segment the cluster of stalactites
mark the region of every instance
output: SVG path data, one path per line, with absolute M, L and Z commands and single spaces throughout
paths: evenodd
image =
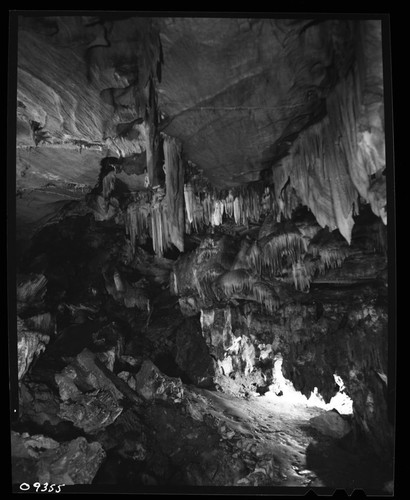
M 158 256 L 163 256 L 164 252 L 171 246 L 171 241 L 169 225 L 169 218 L 166 200 L 164 190 L 158 188 L 153 194 L 148 201 L 144 200 L 134 201 L 128 204 L 125 219 L 125 225 L 126 233 L 130 239 L 131 246 L 134 252 L 137 244 L 145 242 L 148 236 L 152 238 L 152 243 L 154 251 Z
M 184 233 L 201 232 L 204 228 L 221 226 L 225 221 L 241 226 L 247 226 L 252 223 L 258 223 L 264 217 L 269 214 L 277 221 L 290 217 L 294 209 L 301 204 L 293 188 L 284 188 L 278 198 L 274 187 L 248 186 L 242 189 L 225 191 L 196 190 L 190 182 L 183 183 L 184 173 L 180 144 L 176 140 L 163 134 L 164 139 L 163 143 L 165 160 L 164 169 L 166 178 L 165 191 L 159 187 L 148 189 L 142 201 L 133 201 L 128 205 L 125 221 L 127 233 L 130 237 L 132 247 L 134 248 L 137 240 L 143 242 L 148 234 L 152 237 L 154 250 L 161 256 L 173 243 L 180 251 L 184 251 Z M 113 189 L 112 180 L 115 180 L 115 171 L 107 177 L 107 194 Z
M 264 306 L 270 313 L 278 308 L 280 304 L 279 298 L 273 288 L 264 280 L 248 269 L 233 269 L 218 276 L 215 287 L 214 285 L 212 291 L 217 294 L 218 299 L 226 298 L 231 299 L 241 299 L 252 300 Z M 218 294 L 222 291 L 222 297 Z
M 181 155 L 181 148 L 177 140 L 164 135 L 163 147 L 164 151 L 165 189 L 158 186 L 153 189 L 146 190 L 140 200 L 131 202 L 128 206 L 125 219 L 126 231 L 130 238 L 132 248 L 135 249 L 136 241 L 144 241 L 148 235 L 152 238 L 154 252 L 160 256 L 173 245 L 181 251 L 184 251 L 184 231 L 185 227 L 184 212 L 184 173 Z
M 386 190 L 385 179 L 382 174 L 385 168 L 385 150 L 382 84 L 381 70 L 373 74 L 374 58 L 381 58 L 381 49 L 370 47 L 366 40 L 367 25 L 363 24 L 363 32 L 359 38 L 357 60 L 350 70 L 329 93 L 326 99 L 327 116 L 320 122 L 304 130 L 294 142 L 287 157 L 272 169 L 274 184 L 280 189 L 289 180 L 304 204 L 310 208 L 320 225 L 333 230 L 337 228 L 350 245 L 354 222 L 353 217 L 357 209 L 359 196 L 370 204 L 374 213 L 387 223 L 386 208 Z M 367 96 L 372 95 L 371 103 Z
M 126 233 L 129 237 L 132 248 L 134 252 L 137 242 L 145 242 L 147 234 L 152 234 L 151 225 L 151 206 L 149 203 L 131 202 L 127 207 L 125 218 L 125 223 Z
M 306 251 L 306 243 L 302 236 L 297 232 L 291 232 L 287 233 L 277 234 L 269 238 L 262 247 L 262 251 L 259 257 L 261 263 L 261 267 L 269 270 L 272 274 L 276 274 L 283 267 L 282 263 L 284 256 L 288 262 L 289 261 L 293 263 L 299 260 Z
M 258 223 L 261 217 L 271 213 L 278 221 L 283 217 L 290 218 L 292 212 L 300 203 L 295 193 L 291 190 L 277 199 L 274 189 L 267 187 L 260 190 L 260 186 L 256 187 L 249 186 L 236 192 L 229 189 L 228 193 L 219 191 L 209 192 L 195 192 L 194 188 L 189 182 L 184 185 L 185 215 L 185 230 L 188 235 L 193 231 L 197 232 L 207 226 L 220 226 L 225 220 L 229 220 L 238 225 L 247 226 L 251 223 Z
M 325 274 L 327 270 L 332 269 L 340 268 L 345 260 L 350 254 L 350 250 L 348 245 L 345 240 L 340 240 L 340 236 L 336 237 L 333 233 L 322 231 L 311 241 L 307 247 L 306 253 L 303 258 L 299 259 L 292 264 L 292 275 L 294 284 L 296 289 L 303 292 L 309 291 L 311 283 L 315 275 L 321 275 Z
M 288 221 L 282 222 L 276 222 L 271 214 L 266 219 L 260 230 L 258 239 L 251 242 L 245 242 L 237 256 L 236 261 L 234 265 L 236 268 L 243 267 L 254 269 L 260 274 L 273 276 L 281 273 L 282 269 L 300 260 L 307 251 L 307 246 L 306 239 L 298 229 Z
M 288 275 L 289 270 L 291 270 L 290 282 L 292 282 L 297 290 L 304 292 L 309 291 L 311 282 L 316 275 L 322 275 L 329 269 L 341 267 L 344 261 L 350 254 L 349 246 L 343 238 L 327 231 L 323 230 L 316 236 L 316 232 L 312 232 L 315 236 L 310 237 L 306 236 L 307 231 L 302 234 L 299 229 L 288 221 L 277 223 L 271 218 L 267 218 L 260 230 L 258 239 L 253 240 L 249 239 L 244 239 L 232 266 L 232 270 L 250 271 L 260 276 L 281 278 Z
M 308 269 L 303 261 L 298 260 L 292 264 L 292 275 L 295 289 L 300 291 L 305 292 L 309 291 L 312 278 L 312 275 L 310 274 Z

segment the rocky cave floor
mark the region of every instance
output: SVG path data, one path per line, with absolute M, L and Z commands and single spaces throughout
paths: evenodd
M 94 227 L 92 236 L 88 227 L 81 234 L 81 219 L 46 228 L 19 264 L 22 274 L 20 299 L 17 303 L 19 349 L 24 344 L 24 360 L 19 360 L 19 417 L 11 424 L 13 484 L 40 482 L 89 485 L 99 491 L 119 488 L 128 491 L 169 491 L 206 487 L 242 487 L 241 491 L 256 487 L 274 492 L 276 488 L 364 489 L 368 494 L 388 491 L 392 477 L 391 460 L 384 461 L 374 453 L 355 426 L 351 415 L 340 414 L 316 396 L 307 399 L 284 377 L 261 387 L 245 369 L 240 376 L 225 377 L 224 381 L 207 378 L 209 359 L 203 360 L 203 344 L 192 342 L 199 317 L 184 318 L 162 275 L 161 266 L 135 265 L 127 274 L 128 281 L 146 276 L 151 285 L 152 306 L 146 310 L 125 306 L 104 282 L 101 273 L 114 259 L 117 267 L 124 244 L 115 228 Z M 47 291 L 41 291 L 38 279 L 42 275 L 47 276 Z
M 95 491 L 108 491 L 111 486 L 128 491 L 149 491 L 158 487 L 160 491 L 183 491 L 185 486 L 220 487 L 222 492 L 225 486 L 260 487 L 261 491 L 282 488 L 318 488 L 318 492 L 341 489 L 350 493 L 361 488 L 368 494 L 387 493 L 386 486 L 391 478 L 388 468 L 362 443 L 354 439 L 351 433 L 342 438 L 329 436 L 316 429 L 309 419 L 327 414 L 328 410 L 310 401 L 290 387 L 279 396 L 269 391 L 263 395 L 253 394 L 245 398 L 185 384 L 178 384 L 178 394 L 172 386 L 173 395 L 146 403 L 132 404 L 129 400 L 124 402 L 124 410 L 117 420 L 102 432 L 87 434 L 64 422 L 52 428 L 27 422 L 16 423 L 12 428 L 19 433 L 27 432 L 31 435 L 47 435 L 59 442 L 66 442 L 83 436 L 90 442 L 99 441 L 107 453 L 92 482 Z M 15 483 L 25 482 L 32 474 L 33 465 L 27 461 L 27 467 L 22 467 L 22 459 L 16 459 L 14 473 Z M 49 462 L 52 469 L 57 461 L 54 456 Z M 163 375 L 165 387 L 172 380 Z

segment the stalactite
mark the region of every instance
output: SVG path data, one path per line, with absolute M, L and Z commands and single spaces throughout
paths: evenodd
M 369 23 L 363 23 L 357 36 L 356 59 L 352 65 L 326 97 L 327 116 L 321 121 L 304 130 L 293 143 L 288 156 L 271 170 L 277 199 L 282 212 L 285 206 L 283 195 L 291 192 L 288 185 L 282 196 L 282 190 L 288 178 L 305 205 L 311 209 L 321 227 L 327 227 L 331 230 L 337 228 L 350 245 L 354 211 L 357 207 L 358 194 L 370 204 L 374 213 L 382 218 L 383 222 L 387 223 L 385 206 L 386 204 L 385 185 L 382 181 L 372 190 L 371 179 L 372 175 L 380 175 L 385 166 L 383 118 L 383 105 L 380 100 L 368 102 L 366 96 L 373 88 L 382 100 L 382 75 L 369 70 L 368 64 L 373 65 L 373 51 L 381 69 L 381 49 L 376 49 L 366 41 L 366 30 L 371 29 Z
M 347 76 L 327 98 L 327 102 L 329 118 L 329 126 L 324 129 L 324 141 L 326 164 L 326 170 L 332 195 L 332 204 L 337 226 L 340 232 L 350 244 L 351 238 L 351 232 L 354 224 L 353 217 L 353 203 L 357 201 L 357 193 L 349 173 L 348 165 L 355 160 L 357 149 L 355 142 L 354 132 L 356 128 L 357 105 L 353 90 L 349 85 L 352 76 Z
M 255 269 L 259 275 L 262 274 L 262 265 L 263 261 L 262 256 L 262 251 L 257 241 L 254 241 L 250 246 L 246 255 L 246 259 L 249 267 Z
M 204 216 L 204 220 L 206 226 L 210 225 L 212 218 L 212 201 L 211 196 L 209 192 L 206 192 L 202 201 Z
M 184 185 L 184 195 L 186 214 L 186 219 L 190 225 L 191 224 L 192 224 L 194 220 L 195 215 L 195 207 L 196 203 L 195 194 L 194 196 L 192 185 L 188 183 Z
M 252 244 L 250 240 L 249 239 L 246 239 L 242 240 L 240 249 L 238 253 L 235 258 L 234 262 L 231 269 L 234 270 L 244 268 L 248 266 L 249 264 L 249 260 L 248 253 Z
M 269 312 L 273 312 L 278 309 L 280 305 L 280 301 L 278 297 L 272 288 L 266 283 L 259 281 L 252 284 L 252 294 L 255 298 L 257 302 L 263 305 Z
M 119 292 L 125 292 L 125 290 L 126 288 L 119 272 L 116 270 L 113 275 L 113 278 L 116 290 Z
M 163 256 L 164 252 L 169 248 L 171 241 L 169 232 L 168 215 L 168 210 L 164 201 L 165 194 L 162 189 L 158 188 L 154 194 L 151 207 L 151 233 L 154 252 L 159 256 Z
M 201 196 L 197 195 L 194 198 L 195 202 L 194 206 L 194 210 L 193 217 L 194 215 L 193 225 L 193 229 L 197 232 L 201 230 L 205 224 L 204 209 L 203 205 L 201 203 L 200 197 Z
M 229 190 L 228 194 L 219 191 L 215 189 L 211 192 L 207 190 L 196 193 L 192 182 L 186 182 L 184 186 L 185 216 L 185 229 L 187 233 L 200 230 L 205 226 L 220 226 L 223 222 L 225 217 L 228 219 L 233 219 L 236 225 L 242 225 L 247 226 L 251 223 L 259 223 L 261 216 L 272 212 L 275 216 L 278 210 L 278 205 L 275 199 L 274 192 L 267 186 L 248 186 L 239 190 L 235 195 L 233 190 Z M 291 196 L 290 199 L 295 200 L 296 196 Z M 293 202 L 292 209 L 296 206 Z
M 281 207 L 276 219 L 279 223 L 282 217 L 286 219 L 291 219 L 294 210 L 301 205 L 301 200 L 297 195 L 295 189 L 288 184 L 284 189 L 279 199 L 281 203 Z
M 126 234 L 130 236 L 130 241 L 133 252 L 135 251 L 136 241 L 144 242 L 148 233 L 150 228 L 149 219 L 151 215 L 151 208 L 149 204 L 134 201 L 130 203 L 127 207 L 125 223 Z
M 262 207 L 262 211 L 267 214 L 268 213 L 272 212 L 275 208 L 274 199 L 274 193 L 272 192 L 271 191 L 269 187 L 265 187 L 264 194 L 263 192 L 261 203 Z
M 300 260 L 307 250 L 306 240 L 297 228 L 289 223 L 277 223 L 267 218 L 259 233 L 258 244 L 260 251 L 255 253 L 255 265 L 257 265 L 263 270 L 273 275 L 282 271 L 283 265 L 282 261 L 284 256 L 292 263 Z
M 320 274 L 324 274 L 327 269 L 342 267 L 341 266 L 350 253 L 349 246 L 337 234 L 322 230 L 318 235 L 313 238 L 308 247 L 308 252 L 315 258 L 320 257 L 320 260 L 316 260 L 317 269 Z
M 304 292 L 308 292 L 310 288 L 311 276 L 308 272 L 303 261 L 298 260 L 292 264 L 292 273 L 295 289 Z
M 166 177 L 166 201 L 170 241 L 182 252 L 184 251 L 184 231 L 185 227 L 184 210 L 184 171 L 181 156 L 181 147 L 176 139 L 165 135 L 164 138 L 164 154 L 165 162 L 164 166 Z
M 372 210 L 375 215 L 379 216 L 382 220 L 383 224 L 387 225 L 387 214 L 386 207 L 387 203 L 386 196 L 386 183 L 384 175 L 379 175 L 376 179 L 371 182 L 368 189 L 368 194 L 367 198 L 370 204 Z
M 284 233 L 273 236 L 263 247 L 262 260 L 263 258 L 263 265 L 274 274 L 278 272 L 282 269 L 282 258 L 285 256 L 289 257 L 292 263 L 300 259 L 302 255 L 306 252 L 306 245 L 305 241 L 301 235 L 293 233 Z
M 228 217 L 233 217 L 234 213 L 234 197 L 231 189 L 229 192 L 225 200 L 225 211 Z
M 218 263 L 214 263 L 211 265 L 206 267 L 197 278 L 197 288 L 199 287 L 201 291 L 201 297 L 206 299 L 213 300 L 220 300 L 216 284 L 221 276 L 226 273 L 226 269 L 222 265 Z
M 241 222 L 241 200 L 239 197 L 235 197 L 234 202 L 234 219 L 236 224 L 239 225 Z
M 158 127 L 159 116 L 158 105 L 158 101 L 157 92 L 154 83 L 155 78 L 151 71 L 148 82 L 148 98 L 146 102 L 144 126 L 146 139 L 146 151 L 147 173 L 149 184 L 152 188 L 158 186 L 158 173 L 159 167 L 158 162 L 160 142 Z
M 155 168 L 154 170 L 155 160 L 155 153 L 154 149 L 155 145 L 154 134 L 154 125 L 145 120 L 144 126 L 146 141 L 146 162 L 147 166 L 146 185 L 145 187 L 152 186 L 155 184 L 154 174 Z
M 213 201 L 213 209 L 211 223 L 212 226 L 217 226 L 221 225 L 223 221 L 224 205 L 222 201 L 215 199 Z
M 236 269 L 225 273 L 220 277 L 218 281 L 218 285 L 226 296 L 229 297 L 234 294 L 247 293 L 249 289 L 252 278 L 251 274 L 248 270 L 244 269 Z
M 258 240 L 262 240 L 265 239 L 272 234 L 276 233 L 274 232 L 279 232 L 282 226 L 278 225 L 277 221 L 275 220 L 274 215 L 273 213 L 269 213 L 265 218 L 261 227 L 258 234 Z
M 196 232 L 200 231 L 204 225 L 204 209 L 202 203 L 201 205 L 200 196 L 194 193 L 193 187 L 190 183 L 186 183 L 184 187 L 185 213 L 185 231 L 187 234 L 191 234 L 192 230 Z
M 214 286 L 215 293 L 218 297 L 218 290 L 221 290 L 225 298 L 234 298 L 238 299 L 242 297 L 247 300 L 254 300 L 264 306 L 268 311 L 272 312 L 279 307 L 280 301 L 272 287 L 267 283 L 255 277 L 253 273 L 246 269 L 236 269 L 224 273 L 219 278 Z
M 115 170 L 111 170 L 103 179 L 103 196 L 105 200 L 108 200 L 111 193 L 114 189 L 115 184 L 116 174 Z

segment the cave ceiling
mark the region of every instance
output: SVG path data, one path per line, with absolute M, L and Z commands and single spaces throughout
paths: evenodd
M 298 19 L 229 17 L 144 17 L 138 14 L 96 12 L 95 16 L 65 15 L 42 17 L 22 14 L 18 16 L 17 42 L 16 203 L 18 236 L 27 235 L 52 217 L 65 203 L 82 198 L 97 182 L 103 157 L 110 156 L 127 159 L 131 171 L 121 179 L 133 190 L 143 188 L 149 131 L 146 109 L 158 111 L 155 123 L 158 132 L 180 140 L 184 158 L 197 166 L 211 183 L 219 188 L 232 188 L 262 179 L 281 187 L 290 178 L 304 203 L 310 207 L 321 225 L 338 228 L 347 239 L 352 225 L 351 203 L 359 195 L 372 205 L 375 213 L 383 217 L 383 194 L 376 199 L 370 182 L 385 169 L 381 24 L 379 20 L 327 19 L 312 16 Z M 309 171 L 306 178 L 288 168 L 287 159 L 298 154 L 298 149 L 317 140 L 309 132 L 314 126 L 336 131 L 347 124 L 354 126 L 356 136 L 345 144 L 342 152 L 359 165 L 347 166 L 345 171 Z M 339 110 L 350 107 L 333 96 L 343 95 L 345 84 L 354 86 L 360 81 L 360 100 L 353 107 L 353 118 L 345 117 Z M 329 181 L 327 188 L 321 185 L 325 176 L 339 180 L 340 191 Z M 311 197 L 324 199 L 320 207 Z M 155 98 L 150 94 L 155 86 Z

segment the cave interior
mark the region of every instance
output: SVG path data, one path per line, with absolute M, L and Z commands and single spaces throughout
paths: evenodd
M 367 15 L 234 15 L 150 15 L 138 12 L 49 13 L 16 11 L 11 20 L 11 89 L 9 93 L 11 148 L 15 153 L 8 165 L 9 194 L 9 335 L 12 484 L 16 491 L 85 488 L 103 492 L 118 488 L 133 492 L 201 491 L 268 492 L 355 490 L 394 493 L 395 426 L 394 321 L 392 310 L 394 201 L 390 201 L 394 172 L 390 123 L 386 119 L 392 98 L 386 90 L 386 17 Z

